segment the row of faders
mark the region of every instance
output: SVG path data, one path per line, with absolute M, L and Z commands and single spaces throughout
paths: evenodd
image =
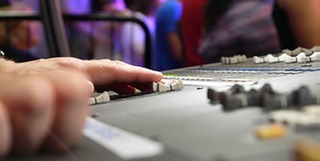
M 293 108 L 298 108 L 302 106 L 310 105 L 319 103 L 319 98 L 311 94 L 309 90 L 306 86 L 302 86 L 299 88 L 288 94 L 286 93 L 278 93 L 273 90 L 270 84 L 266 84 L 258 90 L 253 89 L 246 91 L 243 86 L 239 85 L 235 85 L 226 91 L 220 92 L 216 91 L 213 89 L 209 88 L 207 92 L 207 96 L 211 101 L 211 103 L 219 103 L 223 105 L 223 109 L 228 111 L 229 110 L 233 110 L 242 108 L 250 106 L 257 106 L 262 107 L 268 110 L 280 109 Z
M 241 63 L 247 61 L 247 59 L 246 55 L 234 55 L 236 56 L 228 57 L 221 57 L 221 63 L 224 64 L 234 64 Z
M 320 61 L 320 46 L 316 46 L 310 49 L 307 49 L 299 47 L 294 50 L 292 50 L 284 49 L 280 54 L 272 55 L 274 54 L 269 54 L 263 57 L 254 56 L 253 59 L 254 63 L 258 64 L 263 63 L 276 63 L 280 62 L 289 63 L 305 63 L 317 61 Z
M 153 83 L 153 92 L 166 92 L 170 91 L 181 90 L 184 86 L 182 80 L 176 79 L 178 80 L 170 80 L 167 82 L 161 82 Z
M 164 92 L 180 90 L 184 87 L 183 82 L 180 80 L 171 80 L 166 82 L 164 81 L 158 82 L 154 82 L 152 85 L 152 91 L 150 92 Z M 99 95 L 89 98 L 88 103 L 89 105 L 93 105 L 97 104 L 106 103 L 113 99 L 110 97 L 108 92 L 105 91 L 105 92 L 99 94 Z M 137 94 L 130 95 L 130 96 L 139 95 L 139 91 Z M 121 97 L 113 97 L 116 98 L 125 98 L 120 96 Z M 149 91 L 145 93 L 150 93 Z M 128 97 L 127 95 L 126 97 Z

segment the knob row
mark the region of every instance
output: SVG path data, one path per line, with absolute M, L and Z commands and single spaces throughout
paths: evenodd
M 226 91 L 222 92 L 215 91 L 214 89 L 209 88 L 207 92 L 207 96 L 209 100 L 213 103 L 219 103 L 223 105 L 223 110 L 233 110 L 250 106 L 259 106 L 268 109 L 272 110 L 277 109 L 282 109 L 290 107 L 299 107 L 307 105 L 316 104 L 318 103 L 318 99 L 315 96 L 314 97 L 306 86 L 302 86 L 298 89 L 288 94 L 284 93 L 278 93 L 273 90 L 270 84 L 266 84 L 258 90 L 253 89 L 246 91 L 243 86 L 238 85 L 234 85 L 233 87 Z

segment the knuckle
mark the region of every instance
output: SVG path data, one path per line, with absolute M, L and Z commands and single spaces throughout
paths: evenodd
M 53 90 L 51 85 L 50 82 L 44 79 L 34 79 L 33 81 L 29 83 L 24 92 L 26 96 L 22 96 L 26 100 L 22 100 L 27 102 L 26 105 L 28 105 L 24 107 L 26 112 L 30 114 L 35 114 L 41 112 L 46 108 L 43 107 L 52 106 L 54 97 Z

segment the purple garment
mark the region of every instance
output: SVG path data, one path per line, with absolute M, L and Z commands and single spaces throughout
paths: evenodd
M 276 53 L 280 51 L 279 42 L 275 27 L 272 18 L 271 14 L 272 8 L 272 1 L 268 0 L 235 0 L 231 5 L 228 11 L 224 14 L 211 31 L 205 36 L 203 41 L 199 50 L 201 55 L 204 57 L 207 63 L 211 62 L 215 62 L 219 61 L 221 56 L 231 56 L 239 54 L 244 54 L 250 57 L 257 55 L 264 55 L 270 53 Z

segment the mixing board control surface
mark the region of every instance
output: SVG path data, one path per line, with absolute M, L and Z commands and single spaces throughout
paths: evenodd
M 92 106 L 92 116 L 97 123 L 91 123 L 89 127 L 95 130 L 99 141 L 86 135 L 78 148 L 69 152 L 67 156 L 55 156 L 47 154 L 40 154 L 26 160 L 68 160 L 70 157 L 85 161 L 92 160 L 119 161 L 129 160 L 144 161 L 272 161 L 319 160 L 320 156 L 320 96 L 320 62 L 292 63 L 279 62 L 275 63 L 255 63 L 251 57 L 236 64 L 225 64 L 217 63 L 168 71 L 164 72 L 166 80 L 174 80 L 172 85 L 156 84 L 153 92 L 146 94 L 114 100 Z M 142 147 L 150 147 L 150 152 L 145 151 Z M 10 160 L 21 160 L 21 158 L 10 158 Z M 182 80 L 183 88 L 181 84 L 177 80 Z M 179 90 L 171 90 L 175 87 Z M 105 129 L 100 131 L 96 129 Z

